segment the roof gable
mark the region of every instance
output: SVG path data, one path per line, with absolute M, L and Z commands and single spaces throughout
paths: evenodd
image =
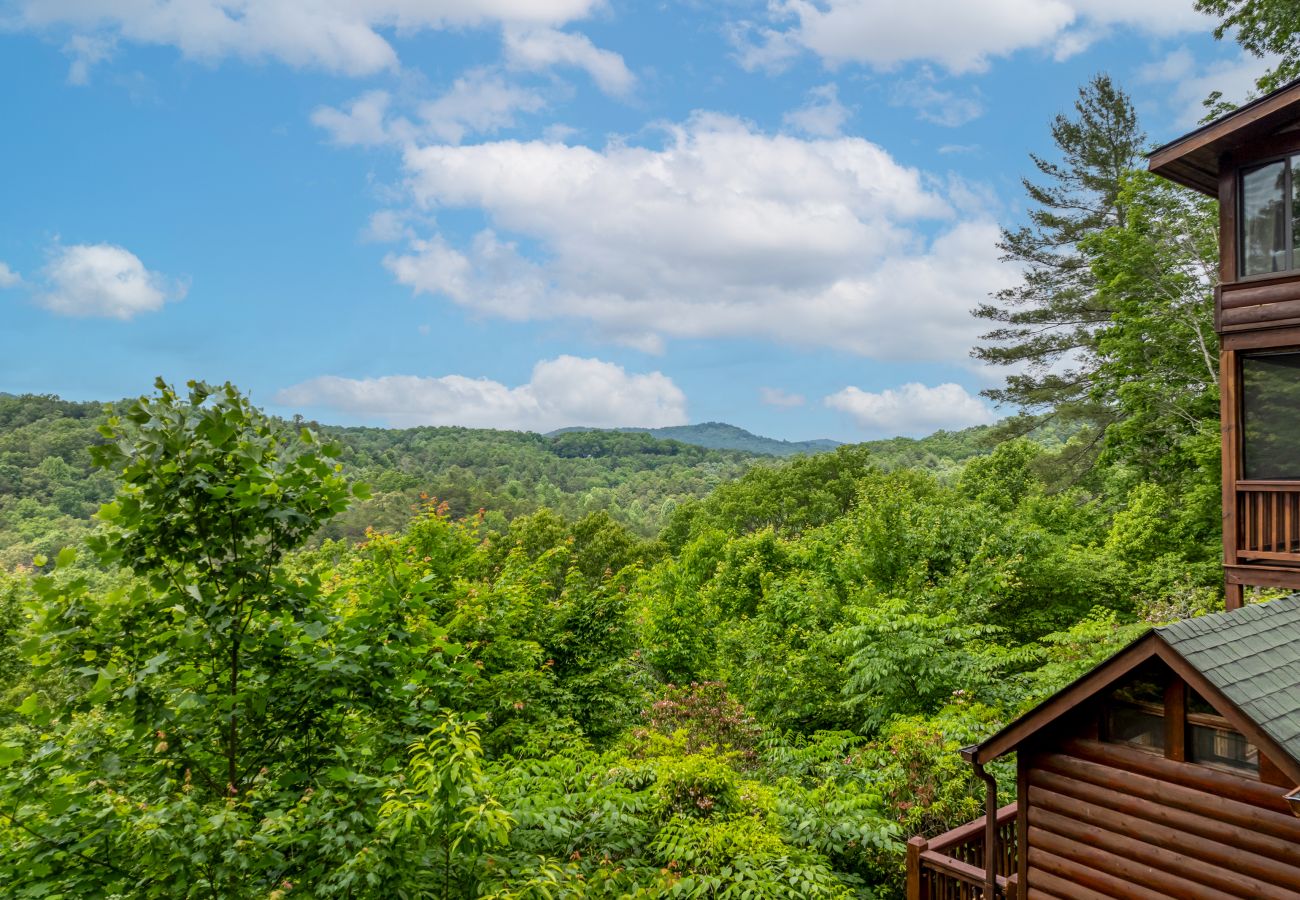
M 1023 742 L 1090 699 L 1117 684 L 1141 664 L 1158 656 L 1300 785 L 1300 594 L 1287 598 L 1187 620 L 1156 628 L 979 744 L 962 750 L 965 758 L 984 763 L 1017 749 Z

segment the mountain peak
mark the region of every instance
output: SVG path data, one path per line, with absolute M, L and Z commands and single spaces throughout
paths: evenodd
M 612 430 L 626 432 L 645 433 L 657 438 L 676 441 L 709 449 L 737 450 L 756 455 L 783 457 L 829 451 L 840 445 L 837 441 L 822 439 L 803 441 L 789 441 L 760 436 L 738 426 L 723 422 L 711 421 L 691 425 L 651 428 L 629 427 L 614 429 L 575 427 L 559 429 L 551 434 L 585 431 Z

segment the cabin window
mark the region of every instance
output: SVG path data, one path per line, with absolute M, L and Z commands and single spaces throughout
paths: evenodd
M 1291 171 L 1293 161 L 1300 165 L 1300 156 L 1268 163 L 1242 172 L 1241 181 L 1241 269 L 1243 276 L 1261 275 L 1294 269 L 1292 257 L 1294 223 L 1298 217 L 1292 213 L 1297 200 L 1293 194 Z
M 1243 426 L 1242 443 L 1243 473 L 1246 480 L 1300 480 L 1300 418 L 1295 411 L 1300 410 L 1300 352 L 1286 352 L 1243 356 L 1241 363 Z
M 1106 707 L 1106 736 L 1108 740 L 1163 754 L 1165 747 L 1165 712 L 1164 697 L 1167 678 L 1156 672 L 1140 674 L 1114 691 Z
M 1193 691 L 1189 691 L 1187 700 L 1188 758 L 1192 762 L 1240 775 L 1259 777 L 1259 754 L 1257 748 L 1238 732 L 1207 702 Z

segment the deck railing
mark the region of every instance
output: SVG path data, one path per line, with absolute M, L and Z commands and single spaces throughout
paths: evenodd
M 986 896 L 985 856 L 984 851 L 986 818 L 982 817 L 934 838 L 913 837 L 908 843 L 907 854 L 908 885 L 907 900 L 998 900 Z M 996 812 L 997 841 L 995 859 L 998 898 L 1013 897 L 1018 860 L 1016 836 L 1016 806 L 1013 802 Z
M 1238 556 L 1244 559 L 1273 562 L 1287 562 L 1300 563 L 1300 484 L 1293 482 L 1243 481 L 1237 483 Z

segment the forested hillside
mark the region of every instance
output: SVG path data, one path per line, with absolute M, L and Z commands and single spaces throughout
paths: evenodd
M 991 430 L 860 445 L 774 462 L 620 433 L 582 432 L 547 437 L 445 429 L 322 429 L 265 418 L 232 386 L 167 387 L 120 406 L 96 433 L 91 408 L 23 397 L 2 401 L 3 535 L 12 554 L 0 573 L 0 884 L 11 896 L 583 898 L 899 898 L 905 838 L 962 824 L 982 812 L 983 786 L 958 754 L 1149 626 L 1220 605 L 1216 342 L 1210 325 L 1214 207 L 1139 172 L 1142 137 L 1124 92 L 1098 76 L 1054 127 L 1064 162 L 1040 164 L 1030 224 L 1003 232 L 1004 249 L 1027 277 L 980 311 L 992 328 L 979 356 L 1012 369 L 998 396 L 1027 413 Z M 1005 801 L 1016 778 L 997 769 Z
M 344 449 L 260 416 L 232 390 L 195 385 L 187 398 L 164 391 L 124 408 L 94 453 L 98 471 L 115 474 L 117 500 L 103 509 L 98 537 L 39 563 L 48 573 L 0 575 L 0 661 L 8 686 L 0 726 L 0 794 L 5 798 L 0 881 L 25 895 L 282 896 L 299 884 L 316 896 L 731 896 L 735 889 L 769 897 L 892 896 L 901 884 L 901 841 L 908 833 L 947 827 L 977 814 L 979 787 L 955 752 L 1134 634 L 1140 623 L 1213 605 L 1217 569 L 1200 508 L 1115 471 L 1087 486 L 1053 489 L 1072 444 L 1050 450 L 1024 440 L 1005 442 L 948 481 L 918 469 L 880 470 L 861 446 L 758 468 L 673 511 L 658 540 L 647 540 L 604 515 L 572 520 L 546 510 L 517 517 L 500 533 L 431 503 L 407 529 L 288 552 L 366 491 L 349 483 Z
M 700 498 L 756 465 L 772 465 L 765 455 L 710 449 L 639 432 L 569 430 L 555 435 L 447 427 L 396 429 L 316 426 L 341 446 L 341 461 L 351 475 L 369 484 L 374 495 L 324 524 L 316 539 L 363 537 L 367 528 L 394 530 L 402 528 L 425 499 L 434 498 L 457 519 L 484 510 L 486 529 L 500 531 L 515 516 L 546 508 L 572 519 L 603 512 L 644 538 L 656 535 L 680 503 Z M 92 469 L 88 448 L 101 440 L 94 429 L 104 416 L 104 404 L 68 402 L 49 396 L 0 395 L 0 565 L 27 565 L 36 553 L 52 556 L 61 546 L 85 533 L 94 510 L 113 495 L 113 479 Z M 900 438 L 861 444 L 859 451 L 881 468 L 920 467 L 951 475 L 966 458 L 989 451 L 994 443 L 990 428 L 980 427 L 952 433 L 940 432 L 923 439 Z M 1054 437 L 1042 428 L 1035 438 L 1051 444 Z
M 821 452 L 835 448 L 840 442 L 824 439 L 801 441 L 790 441 L 767 438 L 729 424 L 717 422 L 707 422 L 695 425 L 672 426 L 650 429 L 631 428 L 615 429 L 616 431 L 648 434 L 655 437 L 713 449 L 726 449 L 737 450 L 753 455 L 785 457 L 799 454 Z M 580 431 L 592 431 L 597 429 L 568 428 L 560 430 L 555 434 Z

